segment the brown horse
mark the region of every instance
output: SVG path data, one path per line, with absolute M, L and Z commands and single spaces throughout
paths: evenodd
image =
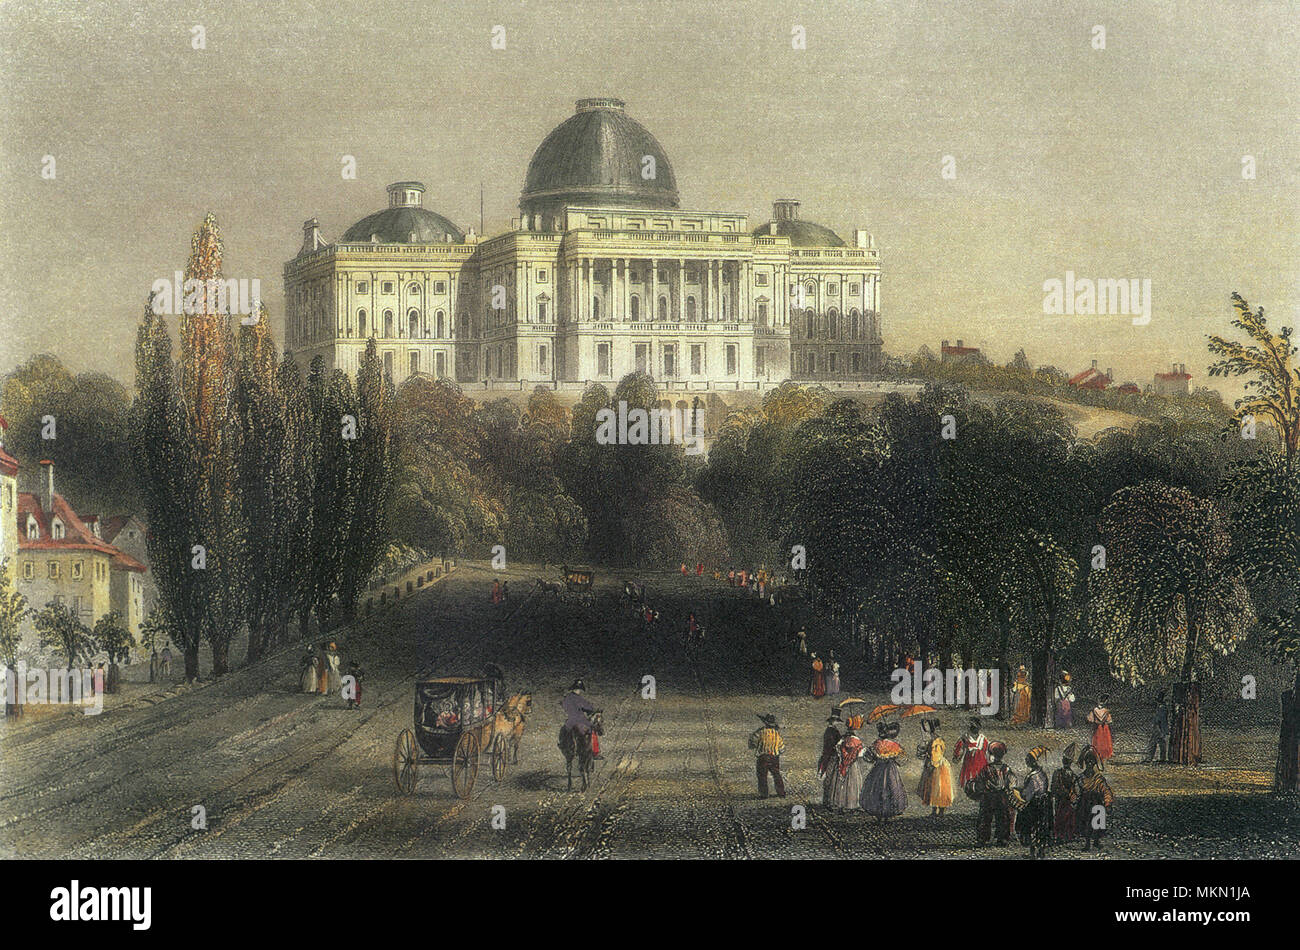
M 519 748 L 526 722 L 526 717 L 532 713 L 532 692 L 530 690 L 513 695 L 496 714 L 494 724 L 494 735 L 508 735 L 512 746 L 514 764 L 518 763 Z
M 572 766 L 574 758 L 578 759 L 579 770 L 583 792 L 588 789 L 589 779 L 594 767 L 594 756 L 590 736 L 575 729 L 562 727 L 560 732 L 559 747 L 566 761 L 566 769 L 569 791 L 573 790 Z M 602 711 L 596 711 L 591 715 L 592 731 L 598 736 L 603 734 Z

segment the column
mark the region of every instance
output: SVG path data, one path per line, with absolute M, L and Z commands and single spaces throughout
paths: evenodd
M 678 296 L 676 309 L 678 322 L 684 322 L 686 318 L 685 283 L 685 277 L 686 263 L 685 259 L 679 259 L 677 263 L 678 265 Z
M 716 262 L 711 260 L 706 263 L 706 282 L 702 312 L 703 321 L 716 320 L 716 313 L 713 302 L 714 283 L 713 270 Z
M 658 299 L 659 295 L 658 284 L 658 259 L 651 257 L 650 262 L 651 276 L 650 285 L 651 291 L 648 312 L 648 322 L 655 322 L 658 318 Z
M 625 323 L 631 319 L 631 277 L 630 273 L 631 261 L 630 257 L 622 259 L 623 271 L 623 296 L 622 319 Z

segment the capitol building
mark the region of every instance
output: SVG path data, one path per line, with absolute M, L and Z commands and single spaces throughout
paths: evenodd
M 304 224 L 301 250 L 284 268 L 287 347 L 304 369 L 319 355 L 328 367 L 353 372 L 372 337 L 395 384 L 417 374 L 446 377 L 470 388 L 530 392 L 537 386 L 578 392 L 594 381 L 611 385 L 633 370 L 649 373 L 665 394 L 760 392 L 788 379 L 850 386 L 878 374 L 881 359 L 879 254 L 866 230 L 854 230 L 850 244 L 830 229 L 801 217 L 799 200 L 776 199 L 770 219 L 753 227 L 744 212 L 682 210 L 672 163 L 654 136 L 627 113 L 618 98 L 578 100 L 575 113 L 557 126 L 537 148 L 527 169 L 517 217 L 509 231 L 488 238 L 468 232 L 427 206 L 425 184 L 412 180 L 388 185 L 388 206 L 355 222 L 335 244 L 326 242 L 315 217 Z

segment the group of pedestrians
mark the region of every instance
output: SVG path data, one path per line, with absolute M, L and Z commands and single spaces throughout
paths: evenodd
M 301 693 L 325 695 L 337 694 L 344 695 L 348 709 L 361 710 L 361 705 L 363 669 L 355 659 L 350 664 L 346 675 L 350 678 L 346 695 L 344 691 L 344 675 L 341 668 L 341 655 L 334 641 L 324 641 L 315 649 L 309 649 L 303 657 L 300 665 L 299 682 Z

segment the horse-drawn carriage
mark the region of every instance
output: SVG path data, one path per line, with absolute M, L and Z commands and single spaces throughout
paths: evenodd
M 469 799 L 476 780 L 482 755 L 487 754 L 494 780 L 501 782 L 506 776 L 509 750 L 513 744 L 517 761 L 518 734 L 522 732 L 522 716 L 518 716 L 519 729 L 515 730 L 509 713 L 517 708 L 519 697 L 507 697 L 501 677 L 444 676 L 438 678 L 416 680 L 413 728 L 405 729 L 398 736 L 393 758 L 394 779 L 400 792 L 409 795 L 415 791 L 421 764 L 450 766 L 453 789 L 459 798 Z
M 577 602 L 589 607 L 594 605 L 595 599 L 592 589 L 594 582 L 594 573 L 590 571 L 572 570 L 566 565 L 562 566 L 564 590 L 560 598 L 568 602 Z

